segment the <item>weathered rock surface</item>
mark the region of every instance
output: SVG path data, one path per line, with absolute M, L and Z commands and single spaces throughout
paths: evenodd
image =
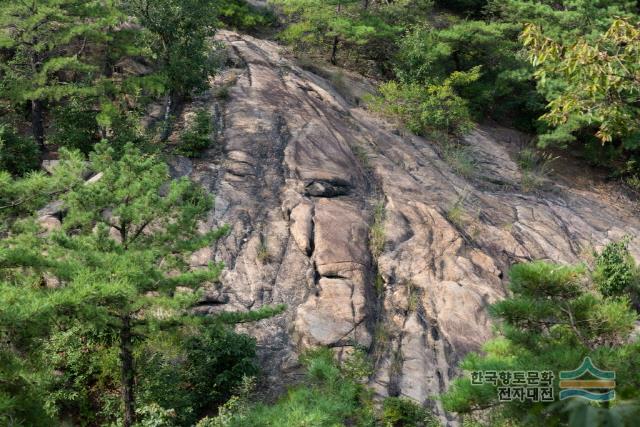
M 458 177 L 443 159 L 436 143 L 400 132 L 393 125 L 348 102 L 325 80 L 294 65 L 276 44 L 223 31 L 218 37 L 229 46 L 229 67 L 219 79 L 229 82 L 229 74 L 237 77 L 225 100 L 216 99 L 214 90 L 197 102 L 211 111 L 222 150 L 214 149 L 191 165 L 182 159 L 171 164 L 176 173 L 187 174 L 216 195 L 216 206 L 204 228 L 230 224 L 231 233 L 211 248 L 193 256 L 194 268 L 213 259 L 227 263 L 220 287 L 211 290 L 199 310 L 212 313 L 221 310 L 245 310 L 283 302 L 289 308 L 280 316 L 242 327 L 257 338 L 269 382 L 282 385 L 298 376 L 297 354 L 306 347 L 324 344 L 345 352 L 357 344 L 370 348 L 376 360 L 376 372 L 370 383 L 380 395 L 403 395 L 428 405 L 444 418 L 444 413 L 432 396 L 445 390 L 455 373 L 457 363 L 466 352 L 476 349 L 492 335 L 486 305 L 506 295 L 506 271 L 513 262 L 540 259 L 570 263 L 624 234 L 638 235 L 640 224 L 631 204 L 606 185 L 589 179 L 580 185 L 556 176 L 540 192 L 521 192 L 522 175 L 513 157 L 519 134 L 498 127 L 480 127 L 464 140 L 479 165 L 475 179 Z M 383 204 L 385 245 L 375 260 L 367 242 L 375 205 Z M 630 248 L 637 257 L 640 252 L 637 239 Z

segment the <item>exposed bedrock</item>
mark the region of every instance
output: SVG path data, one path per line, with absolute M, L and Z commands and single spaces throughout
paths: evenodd
M 218 144 L 223 145 L 189 165 L 181 158 L 173 159 L 175 174 L 188 174 L 216 195 L 216 205 L 204 227 L 231 226 L 230 235 L 193 256 L 194 267 L 219 259 L 227 264 L 219 286 L 208 291 L 198 310 L 213 313 L 222 310 L 245 310 L 283 302 L 289 307 L 283 315 L 241 327 L 257 338 L 267 382 L 282 385 L 295 380 L 300 371 L 296 357 L 307 347 L 326 344 L 341 354 L 358 344 L 370 349 L 377 365 L 371 384 L 380 396 L 401 395 L 418 400 L 445 417 L 433 396 L 445 390 L 455 374 L 460 358 L 491 337 L 491 325 L 485 307 L 505 295 L 508 267 L 514 262 L 536 259 L 572 262 L 624 234 L 638 235 L 640 224 L 631 204 L 606 185 L 587 180 L 579 183 L 557 176 L 536 193 L 521 192 L 521 172 L 513 159 L 520 135 L 498 127 L 481 126 L 464 140 L 479 165 L 476 178 L 466 180 L 453 172 L 433 142 L 400 132 L 395 126 L 348 102 L 327 80 L 302 69 L 286 58 L 277 44 L 229 32 L 220 32 L 218 37 L 228 45 L 229 66 L 213 85 L 232 81 L 226 100 L 217 99 L 213 91 L 197 102 L 210 110 L 218 129 Z M 384 206 L 384 245 L 373 251 L 368 240 L 376 206 Z M 630 243 L 634 255 L 640 254 L 637 240 Z

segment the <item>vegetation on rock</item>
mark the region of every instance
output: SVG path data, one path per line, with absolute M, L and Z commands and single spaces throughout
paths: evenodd
M 583 266 L 564 266 L 541 261 L 515 265 L 509 273 L 512 296 L 491 306 L 490 311 L 498 321 L 500 336 L 485 345 L 483 353 L 470 353 L 461 364 L 465 372 L 480 371 L 551 371 L 556 374 L 552 384 L 559 391 L 557 372 L 579 366 L 587 355 L 599 369 L 617 372 L 617 399 L 606 406 L 577 399 L 549 403 L 525 401 L 500 402 L 496 388 L 493 384 L 473 385 L 469 374 L 457 379 L 450 390 L 442 398 L 446 408 L 474 419 L 473 414 L 483 412 L 479 417 L 490 420 L 490 425 L 582 425 L 580 420 L 587 419 L 596 425 L 605 425 L 613 419 L 620 425 L 631 425 L 634 418 L 638 416 L 638 363 L 638 347 L 640 343 L 632 334 L 638 314 L 632 307 L 629 297 L 622 289 L 629 281 L 637 281 L 639 276 L 636 270 L 629 271 L 628 253 L 623 242 L 609 244 L 598 258 L 595 273 L 591 273 Z M 620 289 L 614 297 L 608 285 L 613 282 Z
M 350 70 L 377 81 L 377 93 L 364 98 L 366 107 L 418 135 L 437 140 L 443 164 L 467 181 L 479 180 L 483 159 L 461 141 L 483 120 L 492 120 L 533 133 L 539 151 L 529 145 L 513 155 L 519 175 L 507 183 L 524 200 L 553 178 L 550 166 L 565 149 L 576 152 L 588 163 L 606 167 L 612 176 L 640 189 L 640 8 L 632 0 L 271 0 L 269 11 L 242 0 L 0 0 L 0 425 L 249 426 L 435 426 L 445 419 L 440 405 L 470 425 L 632 425 L 639 415 L 640 365 L 637 325 L 640 302 L 640 270 L 629 249 L 632 236 L 594 251 L 592 264 L 566 265 L 537 261 L 513 265 L 508 276 L 510 287 L 507 298 L 489 305 L 498 334 L 479 352 L 469 353 L 460 365 L 464 372 L 441 397 L 428 396 L 418 403 L 396 392 L 379 400 L 369 385 L 374 372 L 369 352 L 378 364 L 393 341 L 387 376 L 398 376 L 404 355 L 388 317 L 370 319 L 363 312 L 372 292 L 379 309 L 417 322 L 431 324 L 420 284 L 383 265 L 392 245 L 417 239 L 411 228 L 403 235 L 393 227 L 416 220 L 394 209 L 405 200 L 387 197 L 373 206 L 370 227 L 354 212 L 348 239 L 362 241 L 358 261 L 341 259 L 333 264 L 350 265 L 347 274 L 326 261 L 324 276 L 312 280 L 335 287 L 348 308 L 340 322 L 354 327 L 330 346 L 309 350 L 299 357 L 307 375 L 271 404 L 255 393 L 260 373 L 256 339 L 233 328 L 235 324 L 259 321 L 280 314 L 286 307 L 243 303 L 245 311 L 199 312 L 206 293 L 216 291 L 223 263 L 191 263 L 198 250 L 210 248 L 233 227 L 211 227 L 213 200 L 204 189 L 187 178 L 172 179 L 165 157 L 177 154 L 197 159 L 218 141 L 212 110 L 199 109 L 181 132 L 174 151 L 164 145 L 185 102 L 207 97 L 234 102 L 236 77 L 212 89 L 214 73 L 237 58 L 221 58 L 214 37 L 219 27 L 274 35 L 341 92 L 349 95 Z M 495 385 L 473 386 L 468 371 L 558 371 L 578 366 L 586 356 L 602 369 L 617 371 L 617 400 L 610 403 L 499 401 Z M 444 211 L 416 202 L 421 221 L 437 224 L 448 246 L 459 245 L 454 263 L 432 258 L 453 272 L 465 261 L 479 269 L 486 263 L 497 282 L 498 267 L 455 236 L 485 212 L 469 213 L 466 190 Z M 318 216 L 323 206 L 306 201 L 292 245 L 302 245 L 307 256 L 319 247 L 330 262 L 334 247 L 316 238 L 322 228 L 332 228 L 348 205 L 324 205 L 325 220 Z M 351 145 L 369 180 L 382 170 L 372 138 L 340 138 L 339 144 Z M 271 163 L 300 154 L 259 145 L 260 160 L 236 150 L 238 182 L 259 162 Z M 312 196 L 332 202 L 373 182 L 355 184 L 326 176 L 312 183 L 337 189 Z M 262 235 L 251 255 L 266 271 L 283 256 L 270 236 Z M 419 169 L 427 167 L 399 150 L 387 166 L 411 168 L 412 178 L 398 184 L 415 192 Z M 242 131 L 254 127 L 283 143 L 285 132 L 279 111 L 277 126 L 252 123 Z M 348 340 L 356 332 L 370 334 L 370 349 Z M 407 288 L 393 296 L 403 315 L 386 298 L 398 282 Z M 277 186 L 278 176 L 263 176 L 267 193 Z M 330 302 L 306 300 L 306 314 Z M 437 197 L 446 190 L 430 180 L 427 186 Z M 278 78 L 296 68 L 290 64 L 278 69 Z M 369 290 L 344 273 L 372 283 Z M 434 343 L 443 333 L 434 328 L 429 330 Z M 324 102 L 324 95 L 310 85 L 307 89 Z M 338 125 L 317 143 L 340 132 Z M 458 254 L 473 253 L 473 263 Z M 158 120 L 162 134 L 153 133 Z M 317 61 L 330 63 L 328 72 Z

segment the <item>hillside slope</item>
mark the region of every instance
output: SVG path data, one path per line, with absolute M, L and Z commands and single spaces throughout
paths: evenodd
M 225 261 L 227 267 L 219 287 L 211 290 L 198 309 L 207 312 L 255 308 L 266 304 L 287 303 L 286 313 L 245 328 L 258 339 L 260 354 L 270 383 L 285 384 L 298 376 L 297 354 L 306 347 L 322 344 L 343 352 L 358 344 L 372 350 L 377 370 L 371 384 L 379 395 L 402 395 L 417 399 L 444 417 L 439 404 L 429 398 L 447 388 L 462 355 L 481 346 L 491 335 L 491 324 L 484 307 L 505 295 L 506 271 L 513 262 L 536 259 L 575 263 L 603 245 L 626 234 L 639 235 L 640 223 L 632 205 L 604 183 L 587 178 L 576 184 L 572 178 L 555 177 L 535 192 L 521 192 L 522 173 L 512 155 L 524 137 L 504 128 L 481 126 L 464 140 L 477 166 L 475 176 L 466 180 L 454 173 L 435 143 L 404 133 L 343 98 L 330 81 L 296 66 L 275 43 L 222 31 L 218 37 L 228 45 L 229 66 L 214 84 L 230 84 L 227 97 L 216 96 L 214 89 L 187 109 L 206 106 L 218 126 L 218 145 L 196 161 L 176 157 L 172 162 L 175 175 L 189 175 L 216 195 L 216 205 L 206 226 L 231 225 L 231 233 L 214 247 L 199 252 L 192 260 L 193 266 L 204 265 L 213 259 Z M 632 241 L 630 249 L 637 258 L 640 253 L 639 241 Z

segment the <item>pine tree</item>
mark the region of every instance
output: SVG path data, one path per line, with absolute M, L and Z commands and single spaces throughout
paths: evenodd
M 109 36 L 105 29 L 116 22 L 118 14 L 110 1 L 88 0 L 34 0 L 22 1 L 2 0 L 0 4 L 0 48 L 9 53 L 0 63 L 0 74 L 5 82 L 0 96 L 16 105 L 28 104 L 30 113 L 33 133 L 42 153 L 45 148 L 45 116 L 47 103 L 75 96 L 95 95 L 97 90 L 94 84 L 100 68 L 91 61 L 91 44 L 103 41 Z
M 212 263 L 208 267 L 193 271 L 189 269 L 187 257 L 195 250 L 209 244 L 226 232 L 224 228 L 205 233 L 199 232 L 198 225 L 211 207 L 211 201 L 204 191 L 186 179 L 170 181 L 167 166 L 154 155 L 145 155 L 131 144 L 127 145 L 121 158 L 114 157 L 114 150 L 101 142 L 91 156 L 91 168 L 99 174 L 85 184 L 77 180 L 60 195 L 65 213 L 61 228 L 45 233 L 32 221 L 20 220 L 15 222 L 11 232 L 0 244 L 0 270 L 5 281 L 0 297 L 0 306 L 4 307 L 0 323 L 9 344 L 3 349 L 15 347 L 15 342 L 22 341 L 27 347 L 34 345 L 34 340 L 24 336 L 23 330 L 34 330 L 36 335 L 47 336 L 45 321 L 33 323 L 42 318 L 54 319 L 49 328 L 79 321 L 116 338 L 119 354 L 124 427 L 136 422 L 134 345 L 152 336 L 154 330 L 172 328 L 191 323 L 236 322 L 251 321 L 275 314 L 283 308 L 268 308 L 249 313 L 234 313 L 216 318 L 194 316 L 188 309 L 199 299 L 199 285 L 217 280 L 223 264 Z M 79 170 L 71 161 L 66 161 L 58 168 Z
M 282 7 L 284 12 L 291 17 L 293 23 L 288 26 L 281 36 L 285 40 L 296 45 L 303 50 L 314 48 L 319 48 L 323 51 L 329 51 L 329 61 L 336 65 L 339 51 L 343 47 L 367 46 L 370 55 L 372 50 L 383 50 L 379 47 L 375 49 L 370 44 L 379 40 L 393 41 L 402 29 L 391 21 L 385 20 L 385 13 L 397 14 L 399 8 L 412 6 L 421 9 L 413 11 L 419 13 L 426 7 L 418 0 L 418 5 L 414 5 L 412 1 L 401 1 L 399 5 L 381 4 L 372 1 L 352 0 L 272 0 Z
M 628 297 L 608 298 L 594 290 L 589 272 L 582 266 L 565 266 L 539 261 L 514 266 L 509 273 L 512 296 L 490 306 L 490 312 L 499 322 L 500 336 L 486 344 L 482 354 L 470 353 L 460 365 L 466 371 L 553 371 L 556 377 L 551 384 L 558 390 L 558 371 L 576 369 L 588 355 L 600 369 L 615 371 L 617 376 L 616 399 L 607 405 L 599 405 L 576 399 L 549 403 L 526 400 L 499 401 L 497 386 L 491 383 L 474 385 L 468 375 L 456 379 L 449 390 L 442 398 L 446 409 L 463 415 L 485 410 L 484 416 L 494 425 L 561 425 L 582 426 L 586 417 L 595 425 L 633 425 L 638 413 L 637 401 L 640 382 L 638 375 L 640 341 L 632 334 L 638 314 L 632 309 Z

